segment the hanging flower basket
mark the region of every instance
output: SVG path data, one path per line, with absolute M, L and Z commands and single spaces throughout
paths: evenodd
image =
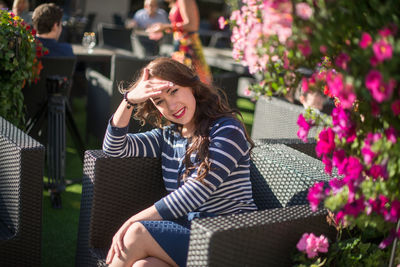
M 42 67 L 40 59 L 45 52 L 41 43 L 35 39 L 35 31 L 19 17 L 8 11 L 2 9 L 0 12 L 0 99 L 0 115 L 14 124 L 22 128 L 24 125 L 24 108 L 23 95 L 21 90 L 27 83 L 36 82 L 39 77 L 40 71 Z

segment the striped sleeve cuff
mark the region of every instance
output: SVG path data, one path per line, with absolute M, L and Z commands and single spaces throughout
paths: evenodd
M 107 132 L 108 131 L 111 135 L 116 136 L 122 136 L 128 133 L 129 125 L 121 128 L 117 127 L 111 125 L 112 117 L 111 118 L 109 121 L 108 126 Z
M 175 219 L 177 218 L 171 213 L 171 212 L 167 206 L 164 201 L 164 199 L 161 199 L 155 203 L 155 207 L 160 215 L 164 220 Z

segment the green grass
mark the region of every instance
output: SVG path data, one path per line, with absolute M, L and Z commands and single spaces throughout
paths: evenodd
M 47 267 L 66 267 L 75 266 L 75 257 L 80 205 L 82 186 L 78 183 L 66 187 L 66 191 L 62 193 L 61 197 L 62 201 L 62 209 L 55 209 L 51 207 L 50 194 L 44 190 L 43 214 L 42 237 L 42 266 Z M 82 178 L 83 165 L 67 131 L 66 180 L 74 180 Z M 73 116 L 83 139 L 85 140 L 85 99 L 75 99 L 73 103 Z M 243 117 L 243 121 L 250 135 L 253 119 L 254 103 L 247 99 L 240 98 L 237 103 Z M 101 140 L 97 140 L 93 138 L 89 138 L 88 142 L 86 142 L 86 149 L 101 149 Z

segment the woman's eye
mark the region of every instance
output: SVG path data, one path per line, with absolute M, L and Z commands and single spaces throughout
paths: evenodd
M 162 104 L 163 100 L 158 100 L 160 101 L 156 101 L 156 105 L 158 105 Z
M 178 90 L 179 89 L 175 89 L 171 91 L 171 95 L 175 94 Z

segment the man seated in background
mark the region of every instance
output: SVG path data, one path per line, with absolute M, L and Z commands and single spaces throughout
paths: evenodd
M 135 29 L 134 36 L 134 53 L 138 56 L 144 55 L 145 57 L 150 56 L 148 57 L 159 55 L 159 40 L 163 37 L 163 33 L 156 33 L 148 35 L 144 30 L 145 30 L 153 24 L 156 23 L 169 23 L 168 17 L 166 11 L 158 7 L 157 0 L 144 0 L 144 8 L 137 11 L 132 19 L 128 20 L 125 24 L 127 28 L 131 28 Z
M 168 16 L 165 10 L 159 8 L 157 0 L 144 0 L 144 8 L 137 11 L 134 15 L 133 19 L 127 20 L 125 24 L 127 28 L 135 28 L 143 30 L 147 29 L 150 26 L 155 23 L 168 23 Z
M 38 6 L 34 11 L 32 17 L 33 24 L 34 28 L 37 31 L 36 38 L 42 42 L 43 46 L 47 48 L 49 53 L 45 56 L 51 57 L 68 56 L 74 56 L 71 44 L 66 43 L 62 43 L 58 42 L 58 40 L 62 31 L 62 25 L 61 21 L 63 14 L 62 9 L 53 3 L 46 3 Z

